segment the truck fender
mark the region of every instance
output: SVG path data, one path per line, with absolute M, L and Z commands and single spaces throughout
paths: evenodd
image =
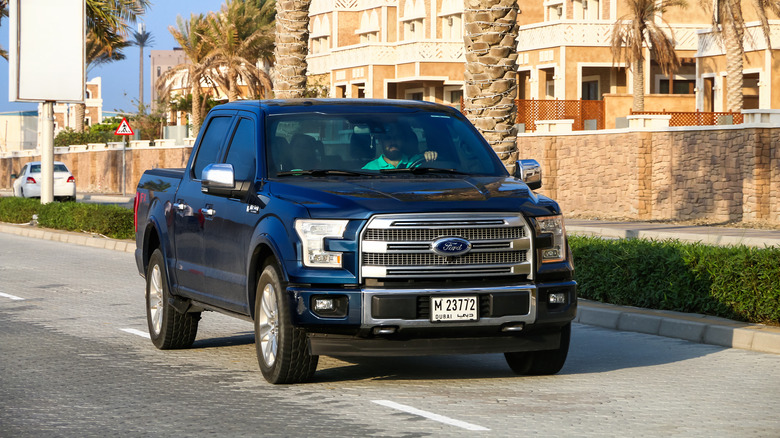
M 169 290 L 174 292 L 174 277 L 175 269 L 173 269 L 175 261 L 174 252 L 171 246 L 171 237 L 168 232 L 167 223 L 165 220 L 161 222 L 155 213 L 161 213 L 165 219 L 164 213 L 165 209 L 160 207 L 160 201 L 155 199 L 150 207 L 150 212 L 152 212 L 148 217 L 143 241 L 144 243 L 143 254 L 144 272 L 148 266 L 148 263 L 155 246 L 150 244 L 153 240 L 152 235 L 156 238 L 165 261 L 166 275 L 168 282 Z M 165 203 L 170 205 L 170 202 Z
M 251 239 L 251 243 L 249 247 L 252 251 L 248 260 L 250 264 L 247 268 L 247 301 L 250 313 L 254 319 L 254 304 L 256 292 L 256 286 L 264 261 L 269 257 L 276 258 L 284 282 L 289 280 L 285 267 L 285 260 L 295 259 L 294 247 L 288 243 L 281 246 L 274 236 L 286 242 L 290 242 L 287 229 L 278 216 L 267 215 L 258 224 Z

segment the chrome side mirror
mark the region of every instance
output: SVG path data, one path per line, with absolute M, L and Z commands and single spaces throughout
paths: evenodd
M 231 164 L 213 163 L 205 167 L 202 172 L 202 187 L 206 189 L 216 188 L 219 189 L 233 189 L 235 185 L 235 178 L 233 166 Z
M 535 160 L 518 160 L 515 165 L 514 176 L 526 183 L 531 190 L 536 190 L 542 187 L 542 172 L 540 164 Z

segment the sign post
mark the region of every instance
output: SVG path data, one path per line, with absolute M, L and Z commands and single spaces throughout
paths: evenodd
M 124 116 L 122 120 L 114 134 L 124 136 L 123 144 L 122 157 L 122 168 L 121 191 L 122 195 L 126 195 L 126 151 L 129 138 L 128 136 L 134 135 L 134 132 Z

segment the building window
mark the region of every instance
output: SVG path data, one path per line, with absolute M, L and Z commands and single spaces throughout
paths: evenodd
M 426 14 L 425 8 L 425 4 L 423 0 L 406 0 L 404 4 L 403 14 L 399 20 L 403 23 L 404 32 L 403 33 L 404 40 L 420 40 L 425 38 L 425 30 L 424 26 Z
M 669 88 L 669 79 L 661 79 L 659 85 L 659 93 L 661 94 L 694 94 L 695 83 L 695 79 L 675 79 L 672 86 L 672 92 L 670 93 Z
M 160 77 L 161 75 L 161 68 L 159 65 L 156 70 L 157 77 Z

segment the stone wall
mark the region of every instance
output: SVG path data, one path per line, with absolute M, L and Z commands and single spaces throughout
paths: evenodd
M 555 135 L 523 134 L 518 137 L 519 158 L 539 159 L 543 169 L 543 193 L 559 201 L 565 213 L 580 216 L 642 220 L 699 220 L 713 222 L 747 221 L 780 224 L 780 201 L 776 195 L 780 190 L 780 128 L 763 125 L 748 126 L 687 128 L 668 128 L 664 130 L 626 130 L 594 131 Z
M 105 193 L 121 193 L 122 163 L 122 149 L 102 147 L 84 151 L 55 153 L 54 159 L 65 163 L 74 175 L 78 192 Z M 126 169 L 125 193 L 134 193 L 139 179 L 145 170 L 158 167 L 169 168 L 181 168 L 186 166 L 192 147 L 187 145 L 176 147 L 152 147 L 128 148 L 125 153 Z M 11 175 L 18 174 L 24 164 L 31 161 L 40 161 L 40 155 L 25 155 L 0 159 L 0 188 L 10 189 L 12 184 Z M 66 148 L 55 148 L 59 151 Z

